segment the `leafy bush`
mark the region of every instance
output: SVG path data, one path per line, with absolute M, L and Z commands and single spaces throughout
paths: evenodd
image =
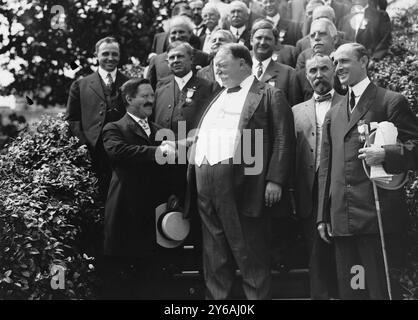
M 0 155 L 0 298 L 13 299 L 44 299 L 93 298 L 95 286 L 98 280 L 95 273 L 95 258 L 89 256 L 97 251 L 99 241 L 102 216 L 102 206 L 97 199 L 96 179 L 89 170 L 91 165 L 85 147 L 80 147 L 76 138 L 69 136 L 68 126 L 61 115 L 57 120 L 49 117 L 24 132 L 9 146 L 6 154 Z M 64 290 L 52 290 L 50 268 L 55 264 L 63 265 L 66 269 Z M 89 238 L 87 243 L 86 235 L 87 231 Z
M 393 21 L 394 30 L 393 35 L 394 40 L 390 50 L 390 54 L 383 59 L 378 61 L 372 61 L 370 65 L 370 75 L 374 82 L 381 86 L 403 94 L 407 98 L 414 113 L 418 116 L 418 54 L 416 43 L 418 36 L 418 31 L 416 27 L 416 23 L 418 16 L 418 7 L 408 12 L 401 12 Z M 405 299 L 418 299 L 418 172 L 411 172 L 409 181 L 405 187 L 409 211 L 410 223 L 408 232 L 407 263 L 407 267 L 402 271 L 400 281 L 406 292 Z

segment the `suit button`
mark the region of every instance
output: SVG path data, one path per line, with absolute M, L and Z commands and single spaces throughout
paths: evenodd
M 103 102 L 99 105 L 103 107 L 104 107 L 104 103 Z
M 171 105 L 168 105 L 169 110 L 171 107 Z
M 314 134 L 316 133 L 312 132 L 312 136 L 316 135 Z
M 313 167 L 313 165 L 310 165 L 311 170 Z
M 100 110 L 99 115 L 103 115 L 103 111 L 101 111 Z
M 310 151 L 313 152 L 314 151 L 311 147 Z

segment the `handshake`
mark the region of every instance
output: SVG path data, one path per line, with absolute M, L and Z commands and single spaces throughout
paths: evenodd
M 173 164 L 175 163 L 175 159 L 179 157 L 179 150 L 183 150 L 186 151 L 188 147 L 189 147 L 194 143 L 195 139 L 190 137 L 188 138 L 176 141 L 164 140 L 158 148 L 156 155 L 157 161 L 159 164 L 163 164 L 169 162 L 167 163 Z M 165 159 L 163 160 L 158 159 L 160 156 Z

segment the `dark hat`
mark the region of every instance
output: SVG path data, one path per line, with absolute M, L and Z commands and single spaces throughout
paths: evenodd
M 156 232 L 156 236 L 157 244 L 163 247 L 168 248 L 174 248 L 179 246 L 185 240 L 188 235 L 190 231 L 190 224 L 189 219 L 183 219 L 183 213 L 179 211 L 175 211 L 167 210 L 167 203 L 164 203 L 156 208 L 155 212 Z

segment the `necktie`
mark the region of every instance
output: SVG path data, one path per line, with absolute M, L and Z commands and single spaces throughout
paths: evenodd
M 260 61 L 258 65 L 257 74 L 257 78 L 260 79 L 260 78 L 263 73 L 263 65 L 261 61 Z
M 236 35 L 237 40 L 239 40 L 240 36 L 238 29 L 237 28 Z
M 229 88 L 227 89 L 227 93 L 232 93 L 237 92 L 241 90 L 241 86 L 235 86 L 237 87 Z
M 355 97 L 356 97 L 353 90 L 351 88 L 350 100 L 350 104 L 349 102 L 350 108 L 350 112 L 352 113 L 355 107 Z
M 110 88 L 112 88 L 113 83 L 113 79 L 112 78 L 111 73 L 108 73 L 106 79 L 107 77 L 107 86 Z
M 149 136 L 151 132 L 150 129 L 149 124 L 148 126 L 148 121 L 145 119 L 139 119 L 138 121 L 141 126 L 147 134 Z
M 318 102 L 328 101 L 332 99 L 332 96 L 330 92 L 324 95 L 320 95 L 315 98 L 315 101 Z

